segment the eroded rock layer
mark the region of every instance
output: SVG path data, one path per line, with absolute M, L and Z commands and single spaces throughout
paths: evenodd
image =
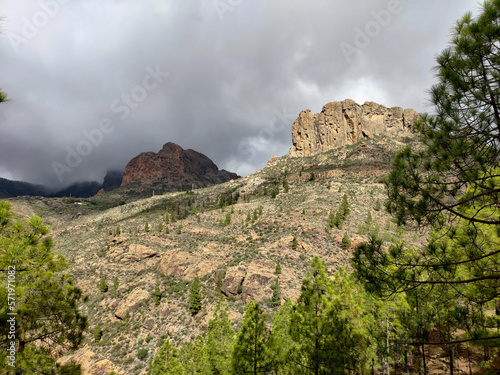
M 301 112 L 292 127 L 292 146 L 288 154 L 293 157 L 300 156 L 308 156 L 323 152 L 333 148 L 355 143 L 365 137 L 371 137 L 379 135 L 391 136 L 411 131 L 416 120 L 420 118 L 420 114 L 412 109 L 404 109 L 400 107 L 388 108 L 373 102 L 366 102 L 362 106 L 352 100 L 348 99 L 341 102 L 331 102 L 325 105 L 320 113 L 313 115 L 309 109 Z

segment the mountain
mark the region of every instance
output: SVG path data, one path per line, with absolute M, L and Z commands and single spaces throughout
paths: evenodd
M 341 102 L 331 102 L 325 105 L 320 113 L 313 115 L 309 109 L 301 112 L 292 127 L 292 146 L 288 154 L 290 156 L 308 156 L 346 145 L 351 145 L 364 139 L 376 136 L 396 136 L 411 131 L 415 122 L 420 118 L 420 114 L 412 109 L 404 109 L 400 107 L 388 108 L 373 102 L 367 102 L 362 105 L 357 104 L 352 100 L 348 99 Z
M 190 149 L 184 150 L 181 146 L 168 141 L 158 153 L 150 152 L 143 152 L 129 162 L 126 167 L 123 176 L 122 187 L 138 183 L 143 190 L 147 186 L 155 186 L 159 189 L 170 191 L 179 190 L 185 190 L 204 187 L 229 181 L 240 177 L 236 174 L 224 170 L 220 170 L 206 155 Z
M 30 183 L 18 181 L 14 181 L 2 178 L 0 178 L 0 198 L 6 198 L 20 196 L 46 196 L 47 194 L 46 188 L 40 185 L 35 185 Z
M 377 233 L 387 244 L 394 240 L 418 247 L 425 243 L 428 234 L 397 225 L 383 208 L 387 196 L 382 178 L 389 172 L 394 154 L 405 146 L 416 147 L 419 143 L 413 128 L 412 112 L 408 110 L 390 109 L 374 104 L 354 105 L 351 100 L 326 106 L 321 114 L 310 116 L 303 111 L 294 124 L 292 154 L 272 158 L 267 167 L 248 176 L 236 179 L 226 171 L 222 176 L 227 182 L 192 191 L 169 193 L 124 202 L 119 199 L 110 207 L 111 199 L 133 187 L 201 182 L 219 171 L 206 156 L 168 142 L 158 153 L 144 153 L 131 160 L 124 174 L 123 185 L 112 193 L 83 200 L 61 200 L 26 197 L 12 200 L 18 212 L 42 212 L 44 220 L 50 223 L 57 250 L 68 259 L 70 274 L 87 298 L 80 311 L 90 319 L 87 336 L 81 348 L 60 359 L 61 365 L 73 359 L 82 365 L 82 374 L 144 374 L 164 339 L 168 337 L 176 347 L 206 332 L 219 298 L 223 295 L 229 307 L 229 316 L 235 329 L 241 328 L 246 302 L 257 301 L 270 317 L 278 310 L 272 303 L 274 284 L 279 283 L 283 302 L 287 297 L 296 302 L 313 256 L 317 255 L 324 260 L 330 273 L 342 267 L 349 268 L 354 248 L 369 239 L 371 233 Z M 197 274 L 202 282 L 201 310 L 193 317 L 189 308 L 189 287 Z M 437 346 L 432 349 L 433 362 L 428 364 L 429 374 L 441 373 L 447 362 Z M 348 200 L 350 212 L 339 225 L 331 225 L 330 216 L 340 210 L 345 195 Z M 480 361 L 480 352 L 471 348 L 472 367 Z M 98 328 L 103 330 L 100 341 L 96 342 L 92 333 Z M 457 354 L 457 360 L 468 361 L 467 350 Z M 98 286 L 103 279 L 109 287 L 108 291 L 102 292 Z M 351 243 L 348 247 L 342 241 L 347 234 Z M 275 271 L 279 260 L 281 273 Z
M 107 192 L 118 188 L 121 184 L 123 172 L 119 171 L 108 171 L 102 184 L 95 181 L 90 181 L 78 182 L 57 191 L 52 191 L 44 186 L 31 184 L 31 183 L 16 181 L 0 178 L 0 198 L 8 198 L 22 196 L 58 197 L 66 197 L 87 198 L 93 196 L 101 189 L 105 189 Z

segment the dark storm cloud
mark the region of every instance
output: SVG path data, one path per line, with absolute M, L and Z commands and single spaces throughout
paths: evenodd
M 204 153 L 220 167 L 246 174 L 263 167 L 271 155 L 284 155 L 291 146 L 291 124 L 301 110 L 309 108 L 316 112 L 329 101 L 351 98 L 361 103 L 369 99 L 388 106 L 412 107 L 420 111 L 428 111 L 425 92 L 434 82 L 432 70 L 436 54 L 445 48 L 454 22 L 467 11 L 477 11 L 478 3 L 472 0 L 422 1 L 398 0 L 344 1 L 336 0 L 292 1 L 208 0 L 204 1 L 152 0 L 139 2 L 110 0 L 27 0 L 3 5 L 3 35 L 0 42 L 1 86 L 13 101 L 0 105 L 0 176 L 61 187 L 80 180 L 102 179 L 107 169 L 121 167 L 141 151 L 158 151 L 168 140 Z

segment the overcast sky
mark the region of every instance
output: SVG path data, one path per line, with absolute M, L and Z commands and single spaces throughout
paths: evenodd
M 60 187 L 82 180 L 101 180 L 108 169 L 123 168 L 131 158 L 144 151 L 158 151 L 164 143 L 171 141 L 206 154 L 220 167 L 245 175 L 264 167 L 271 155 L 286 155 L 291 145 L 291 125 L 302 109 L 310 109 L 316 114 L 326 103 L 350 98 L 361 104 L 367 101 L 430 112 L 426 91 L 435 83 L 433 69 L 436 55 L 446 47 L 456 20 L 470 10 L 476 15 L 481 4 L 476 0 L 141 0 L 3 0 L 0 9 L 3 20 L 0 42 L 0 87 L 10 96 L 11 102 L 0 104 L 0 177 Z

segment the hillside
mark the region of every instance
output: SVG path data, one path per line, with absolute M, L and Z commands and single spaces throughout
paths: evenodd
M 191 339 L 206 330 L 217 300 L 221 294 L 226 295 L 230 308 L 230 317 L 237 328 L 241 323 L 246 302 L 250 300 L 261 302 L 269 312 L 274 311 L 269 302 L 272 295 L 271 285 L 278 279 L 282 290 L 282 298 L 296 300 L 300 292 L 301 281 L 313 256 L 318 254 L 332 271 L 341 266 L 348 267 L 352 249 L 375 229 L 386 240 L 396 237 L 404 238 L 410 243 L 420 244 L 421 237 L 396 226 L 377 202 L 383 206 L 385 195 L 381 179 L 388 170 L 394 152 L 406 144 L 416 142 L 410 133 L 400 138 L 370 138 L 363 142 L 307 157 L 274 159 L 267 168 L 241 179 L 193 191 L 166 194 L 108 208 L 117 202 L 112 194 L 83 199 L 20 198 L 13 200 L 17 209 L 27 213 L 33 212 L 45 218 L 52 228 L 58 251 L 67 257 L 72 275 L 88 298 L 82 310 L 89 318 L 90 324 L 85 345 L 71 357 L 88 368 L 105 359 L 100 365 L 123 370 L 127 374 L 138 374 L 146 368 L 162 338 L 169 337 L 178 342 Z M 187 301 L 189 285 L 197 273 L 202 281 L 202 310 L 193 318 L 189 312 Z M 341 229 L 328 226 L 329 213 L 337 211 L 344 194 L 348 196 L 351 212 Z M 91 334 L 98 323 L 105 328 L 102 340 L 96 345 Z M 165 296 L 157 307 L 153 296 L 157 282 Z M 352 242 L 349 249 L 342 249 L 341 242 L 346 231 Z M 97 287 L 104 276 L 109 290 L 103 294 Z M 141 360 L 135 356 L 140 348 L 147 348 L 147 357 Z M 220 294 L 216 290 L 217 275 L 224 275 Z M 279 277 L 273 272 L 279 259 L 283 270 Z M 369 211 L 372 218 L 372 224 L 366 224 Z

